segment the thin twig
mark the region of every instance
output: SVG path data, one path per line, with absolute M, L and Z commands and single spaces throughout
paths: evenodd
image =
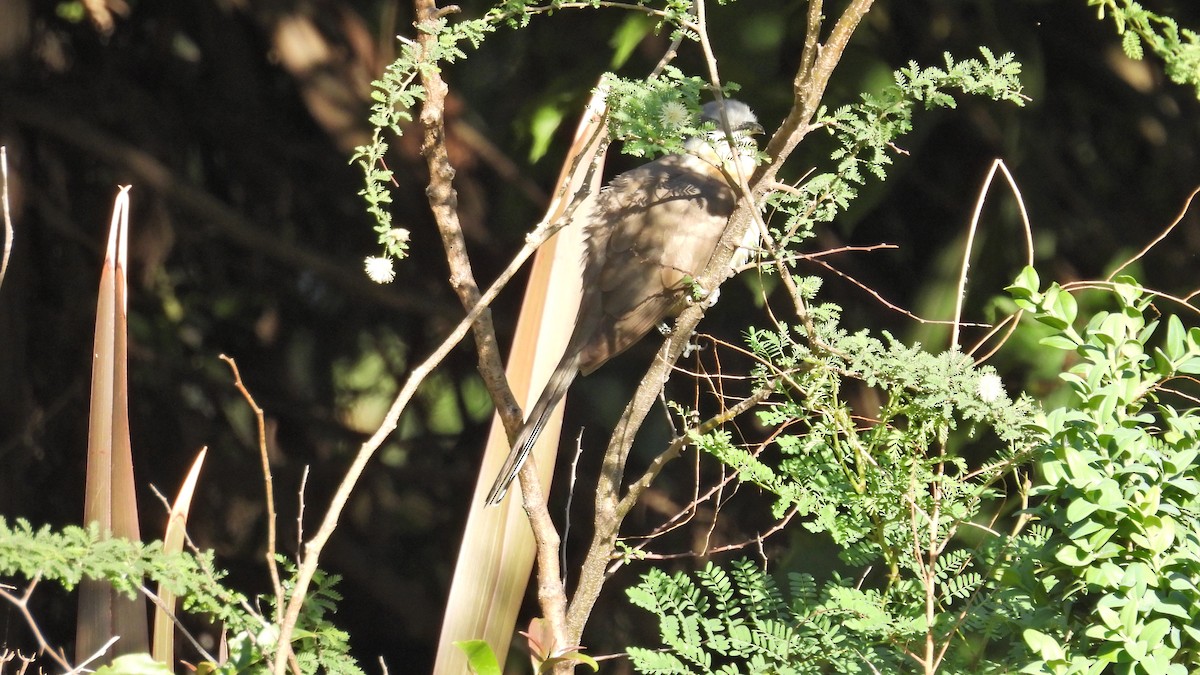
M 397 394 L 376 431 L 360 447 L 342 479 L 315 534 L 297 553 L 300 560 L 292 596 L 288 600 L 280 630 L 273 670 L 274 675 L 283 675 L 285 668 L 283 663 L 308 587 L 317 568 L 321 552 L 337 527 L 340 516 L 365 468 L 381 445 L 396 428 L 401 414 L 406 408 L 420 385 L 473 328 L 502 290 L 539 246 L 569 222 L 574 210 L 582 200 L 576 199 L 571 208 L 556 222 L 541 222 L 527 238 L 524 245 L 488 289 L 470 305 L 466 315 L 424 361 L 413 369 Z M 520 423 L 517 405 L 508 391 L 508 398 L 496 398 L 497 409 L 506 412 L 502 417 L 511 434 Z M 522 488 L 531 491 L 535 488 L 526 485 L 526 472 L 521 472 Z M 507 384 L 503 383 L 502 389 L 507 392 Z M 551 522 L 547 513 L 546 521 Z
M 1160 235 L 1149 243 L 1139 252 L 1116 268 L 1106 279 L 1106 281 L 1111 281 L 1124 269 L 1143 257 L 1153 248 L 1168 236 L 1182 220 L 1191 206 L 1192 202 L 1200 192 L 1200 187 L 1198 187 L 1185 199 L 1185 203 L 1176 217 L 1163 231 Z
M 7 591 L 4 586 L 0 586 L 0 597 L 16 607 L 26 622 L 38 644 L 39 653 L 47 654 L 68 673 L 75 672 L 76 668 L 69 663 L 65 656 L 55 651 L 45 639 L 35 619 L 29 609 L 29 601 L 36 587 L 40 581 L 40 574 L 36 574 L 30 582 L 24 593 L 19 597 Z M 104 645 L 106 650 L 108 645 Z
M 738 542 L 710 548 L 705 548 L 700 551 L 691 551 L 679 553 L 642 553 L 638 558 L 653 560 L 665 560 L 700 557 L 707 557 L 718 554 L 739 550 L 754 545 L 759 546 L 769 538 L 784 529 L 799 512 L 799 507 L 793 506 L 782 518 L 766 531 L 753 537 Z
M 691 441 L 692 436 L 705 434 L 733 419 L 765 400 L 775 391 L 777 381 L 771 381 L 744 400 L 688 430 L 673 440 L 662 453 L 655 457 L 642 475 L 630 484 L 625 495 L 617 504 L 616 513 L 622 518 L 637 502 L 644 490 L 648 488 L 667 463 L 676 458 Z
M 274 622 L 278 624 L 281 620 L 284 606 L 284 592 L 278 569 L 277 550 L 276 515 L 272 473 L 267 448 L 264 412 L 244 384 L 238 367 L 234 359 L 224 354 L 220 354 L 219 358 L 228 364 L 234 377 L 234 384 L 255 414 L 257 425 L 258 445 L 263 474 L 267 523 L 267 543 L 266 560 L 276 600 Z
M 178 618 L 173 607 L 168 606 L 158 595 L 153 592 L 145 585 L 140 585 L 139 590 L 146 597 L 168 617 L 179 631 L 202 657 L 208 661 L 214 663 L 218 663 L 217 659 L 207 651 Z
M 928 319 L 920 316 L 907 309 L 895 304 L 883 297 L 880 293 L 870 286 L 847 273 L 822 260 L 810 255 L 802 255 L 801 258 L 812 262 L 828 271 L 844 279 L 872 297 L 883 306 L 921 324 L 938 325 L 952 325 L 956 327 L 960 325 L 966 325 L 974 327 L 991 327 L 987 324 L 971 323 L 966 324 L 953 320 L 944 320 Z
M 650 79 L 656 78 L 665 68 L 672 61 L 678 56 L 678 50 L 683 40 L 684 35 L 680 34 L 674 38 L 672 42 L 648 77 Z
M 635 12 L 662 19 L 675 19 L 675 16 L 665 11 L 639 4 L 618 2 L 614 2 L 610 0 L 602 0 L 598 2 L 566 2 L 543 6 L 525 7 L 524 11 L 529 14 L 538 14 L 558 11 L 562 9 L 578 9 L 615 8 Z
M 583 451 L 582 446 L 583 429 L 581 429 L 575 438 L 575 450 L 571 462 L 567 487 L 567 495 L 565 504 L 563 508 L 563 532 L 561 536 L 562 546 L 560 553 L 560 563 L 563 573 L 562 581 L 565 587 L 567 580 L 565 574 L 566 564 L 566 545 L 569 541 L 572 508 L 578 471 L 578 463 Z
M 106 643 L 102 645 L 92 654 L 88 658 L 84 660 L 73 670 L 66 675 L 73 675 L 76 673 L 88 672 L 87 667 L 89 664 L 97 660 L 106 654 L 111 647 L 120 639 L 120 636 L 112 636 Z
M 305 465 L 301 476 L 299 488 L 297 494 L 298 507 L 297 512 L 297 539 L 296 543 L 297 547 L 297 564 L 303 563 L 303 544 L 304 528 L 305 498 L 307 482 L 310 474 L 310 465 Z

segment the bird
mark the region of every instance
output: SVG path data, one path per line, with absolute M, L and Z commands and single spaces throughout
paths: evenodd
M 685 308 L 692 293 L 693 281 L 704 270 L 729 222 L 738 198 L 728 181 L 740 175 L 748 178 L 756 165 L 757 147 L 753 137 L 764 131 L 748 104 L 727 98 L 704 104 L 700 120 L 713 123 L 713 130 L 685 140 L 683 153 L 668 155 L 618 175 L 596 197 L 583 222 L 584 231 L 583 290 L 575 324 L 563 356 L 528 415 L 484 504 L 500 504 L 546 422 L 578 374 L 588 375 L 642 338 L 650 329 Z M 758 231 L 753 227 L 738 249 L 732 267 L 743 265 L 758 243 Z M 721 117 L 722 107 L 732 136 L 726 134 Z M 715 302 L 715 291 L 706 301 Z

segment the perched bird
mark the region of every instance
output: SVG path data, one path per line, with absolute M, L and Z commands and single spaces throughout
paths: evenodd
M 738 177 L 737 163 L 747 178 L 754 169 L 757 147 L 752 137 L 764 131 L 749 107 L 740 101 L 726 99 L 723 106 L 733 140 L 725 133 L 717 101 L 704 105 L 701 120 L 716 123 L 715 131 L 685 141 L 685 154 L 668 155 L 617 176 L 597 196 L 591 210 L 584 217 L 585 246 L 582 295 L 574 329 L 563 356 L 525 422 L 487 498 L 487 505 L 500 503 L 550 415 L 579 373 L 586 375 L 631 346 L 665 318 L 683 310 L 690 292 L 690 280 L 702 273 L 727 226 L 738 199 L 726 176 Z M 734 266 L 743 264 L 758 241 L 758 231 L 752 228 L 735 257 Z

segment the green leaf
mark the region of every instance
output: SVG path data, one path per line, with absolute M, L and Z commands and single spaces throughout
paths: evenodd
M 1130 59 L 1137 60 L 1141 60 L 1144 56 L 1140 40 L 1137 34 L 1133 31 L 1126 31 L 1122 36 L 1122 48 L 1124 52 Z
M 455 646 L 462 650 L 467 657 L 469 666 L 475 675 L 501 675 L 501 670 L 497 659 L 489 644 L 482 640 L 464 640 L 452 642 Z
M 1034 629 L 1025 629 L 1022 633 L 1023 638 L 1032 651 L 1037 654 L 1044 660 L 1049 662 L 1060 661 L 1065 658 L 1065 652 L 1056 640 L 1051 636 Z
M 1067 508 L 1066 515 L 1069 522 L 1078 522 L 1089 516 L 1100 507 L 1085 495 L 1071 501 Z
M 1138 636 L 1139 641 L 1143 642 L 1150 645 L 1156 645 L 1164 639 L 1169 633 L 1171 629 L 1171 622 L 1165 618 L 1160 618 L 1150 622 L 1144 626 Z
M 572 651 L 545 660 L 539 667 L 539 673 L 552 673 L 558 664 L 573 662 L 581 663 L 590 667 L 593 672 L 598 671 L 598 662 L 593 658 L 581 652 L 576 651 Z
M 1040 280 L 1037 271 L 1031 266 L 1025 266 L 1018 275 L 1014 282 L 1005 289 L 1014 299 L 1025 300 L 1032 302 L 1037 302 L 1036 297 L 1040 288 Z
M 654 27 L 656 22 L 647 15 L 634 13 L 629 15 L 615 31 L 608 44 L 615 50 L 609 67 L 615 70 L 623 66 L 636 48 Z
M 530 124 L 530 133 L 533 140 L 529 154 L 529 161 L 535 162 L 542 158 L 546 153 L 555 133 L 561 125 L 564 118 L 564 112 L 557 105 L 550 103 L 538 107 L 533 114 Z
M 1074 351 L 1079 347 L 1078 343 L 1074 340 L 1064 335 L 1056 334 L 1039 339 L 1039 344 L 1049 347 L 1066 351 Z
M 1063 304 L 1062 296 L 1070 294 L 1061 289 L 1055 282 L 1046 291 L 1040 307 L 1041 312 L 1035 316 L 1037 321 L 1060 331 L 1067 329 L 1072 324 L 1064 318 L 1065 317 L 1055 312 L 1061 312 Z
M 1089 564 L 1095 557 L 1089 553 L 1083 552 L 1079 547 L 1072 545 L 1066 545 L 1059 549 L 1054 556 L 1056 560 L 1070 567 L 1080 567 Z
M 1063 291 L 1056 286 L 1054 288 L 1059 291 L 1054 297 L 1053 302 L 1049 310 L 1052 315 L 1063 322 L 1065 326 L 1069 326 L 1073 324 L 1077 316 L 1078 308 L 1077 302 L 1070 292 Z

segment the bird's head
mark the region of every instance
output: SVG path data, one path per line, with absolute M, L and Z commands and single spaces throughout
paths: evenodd
M 689 152 L 735 176 L 739 173 L 734 164 L 740 165 L 742 174 L 748 177 L 756 165 L 757 145 L 754 137 L 765 131 L 748 105 L 738 100 L 726 99 L 722 102 L 714 101 L 705 104 L 702 109 L 701 122 L 712 122 L 715 128 L 701 136 L 689 138 L 684 145 Z M 726 134 L 722 112 L 732 134 L 732 138 Z

